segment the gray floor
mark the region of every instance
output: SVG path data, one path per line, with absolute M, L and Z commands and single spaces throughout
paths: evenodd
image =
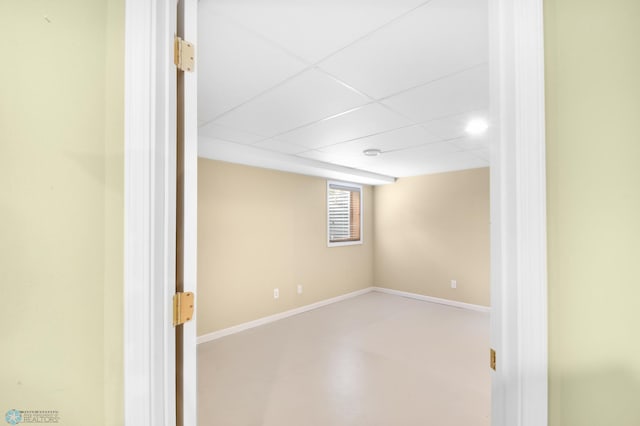
M 198 404 L 199 426 L 479 426 L 488 426 L 490 422 L 490 376 L 488 367 L 489 315 L 396 296 L 373 292 L 280 321 L 200 345 L 198 351 Z

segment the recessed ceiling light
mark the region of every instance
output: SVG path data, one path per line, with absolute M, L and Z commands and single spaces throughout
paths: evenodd
M 485 133 L 489 127 L 488 122 L 484 119 L 474 119 L 469 121 L 465 129 L 466 132 L 471 135 L 479 135 Z
M 365 149 L 363 152 L 364 155 L 374 157 L 379 155 L 383 152 L 379 149 Z

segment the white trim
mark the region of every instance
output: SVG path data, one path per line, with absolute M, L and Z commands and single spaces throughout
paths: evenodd
M 427 302 L 433 303 L 480 312 L 487 313 L 491 311 L 490 307 L 462 302 L 429 296 L 408 292 L 392 289 L 380 287 L 372 287 L 372 290 L 377 292 L 409 298 Z
M 345 294 L 318 302 L 265 317 L 255 320 L 202 335 L 197 338 L 197 343 L 200 344 L 219 339 L 223 337 L 241 332 L 250 329 L 277 321 L 335 303 L 359 296 L 370 292 L 373 290 L 372 286 L 364 289 Z
M 516 97 L 516 151 L 517 239 L 518 325 L 518 348 L 522 398 L 522 426 L 535 426 L 546 425 L 548 421 L 548 361 L 547 302 L 546 179 L 544 45 L 543 0 L 530 0 L 516 7 L 515 22 L 515 86 L 518 93 Z
M 498 352 L 498 370 L 492 374 L 492 426 L 547 426 L 548 420 L 547 374 L 548 369 L 547 346 L 546 201 L 545 136 L 544 99 L 543 0 L 490 0 L 492 111 L 492 122 L 497 123 L 492 152 L 491 206 L 492 274 L 492 345 Z
M 175 113 L 170 106 L 175 104 L 175 73 L 172 69 L 172 36 L 175 30 L 175 5 L 172 0 L 141 1 L 127 0 L 125 6 L 125 142 L 124 295 L 124 425 L 129 426 L 175 426 L 175 343 L 171 322 L 172 315 L 169 300 L 173 293 L 175 260 L 175 228 L 170 227 L 175 213 L 175 197 L 171 197 L 172 160 L 170 147 L 175 139 Z
M 327 243 L 327 247 L 338 247 L 345 246 L 362 245 L 363 243 L 362 236 L 361 239 L 357 241 L 334 242 L 329 242 Z
M 475 311 L 486 313 L 490 313 L 490 308 L 485 306 L 471 304 L 412 293 L 379 287 L 369 287 L 364 289 L 356 291 L 339 296 L 272 315 L 202 335 L 197 338 L 197 343 L 200 344 L 216 340 L 231 335 L 274 322 L 339 302 L 372 292 L 378 292 L 397 296 L 410 298 L 422 301 Z

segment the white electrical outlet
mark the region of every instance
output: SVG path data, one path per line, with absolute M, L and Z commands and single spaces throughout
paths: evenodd
M 303 286 L 301 285 L 297 285 L 297 292 L 298 294 L 302 294 L 303 292 Z
M 278 299 L 279 297 L 279 290 L 280 289 L 276 288 L 274 290 L 274 299 Z
M 452 289 L 456 289 L 457 287 L 457 281 L 455 280 L 451 280 L 451 287 Z

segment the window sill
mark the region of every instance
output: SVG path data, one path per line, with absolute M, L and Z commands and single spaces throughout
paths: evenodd
M 334 242 L 328 242 L 328 247 L 336 247 L 345 246 L 358 245 L 362 245 L 364 241 L 360 240 L 358 241 L 354 241 Z

